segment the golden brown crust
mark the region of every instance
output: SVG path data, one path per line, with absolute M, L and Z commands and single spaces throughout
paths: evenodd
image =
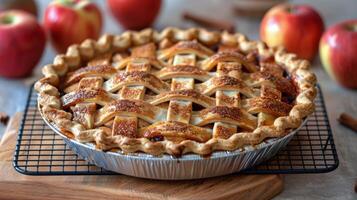
M 39 94 L 38 101 L 41 112 L 46 119 L 52 122 L 63 131 L 72 133 L 75 139 L 82 142 L 95 142 L 98 148 L 105 150 L 119 148 L 126 152 L 140 151 L 155 155 L 165 153 L 177 155 L 191 152 L 203 155 L 218 150 L 233 150 L 248 145 L 258 144 L 268 137 L 280 137 L 286 135 L 287 131 L 298 127 L 304 118 L 313 112 L 314 106 L 316 76 L 308 71 L 309 65 L 307 61 L 299 59 L 293 54 L 287 53 L 281 48 L 269 48 L 262 42 L 248 40 L 244 35 L 212 32 L 201 29 L 182 30 L 174 28 L 168 28 L 160 32 L 149 29 L 138 32 L 126 32 L 117 36 L 105 35 L 97 41 L 87 40 L 78 45 L 72 45 L 65 54 L 56 56 L 53 64 L 46 65 L 42 71 L 45 76 L 34 85 Z M 119 72 L 128 76 L 118 81 L 119 86 L 111 90 L 141 91 L 135 98 L 140 98 L 144 90 L 136 85 L 145 86 L 159 95 L 145 99 L 156 103 L 170 100 L 174 105 L 185 106 L 184 101 L 195 102 L 207 108 L 197 113 L 192 113 L 190 123 L 166 121 L 168 114 L 164 107 L 151 104 L 143 100 L 120 100 L 120 94 L 113 94 L 105 91 L 106 87 L 113 87 L 107 80 L 132 63 L 139 63 L 162 71 L 148 74 L 149 69 L 131 74 L 130 70 Z M 78 103 L 94 103 L 105 106 L 97 111 L 94 122 L 95 129 L 87 129 L 83 124 L 73 120 L 73 115 L 63 109 L 80 104 Z M 109 64 L 108 53 L 126 51 L 132 46 L 146 46 L 133 51 L 134 56 L 120 58 L 112 67 L 106 65 L 81 68 L 81 62 L 92 60 L 94 64 Z M 272 59 L 288 73 L 293 81 L 280 77 L 281 72 L 267 63 L 261 64 L 260 72 L 252 57 L 256 53 L 263 61 Z M 60 92 L 64 85 L 71 85 L 85 78 L 98 77 L 103 78 L 103 83 L 97 79 L 86 89 L 85 82 L 71 89 L 72 93 L 68 93 L 61 97 Z M 173 79 L 174 87 L 200 93 L 171 92 L 169 86 L 161 79 Z M 191 57 L 180 56 L 180 60 L 175 60 L 178 54 L 187 54 L 196 55 L 201 61 L 196 64 L 200 69 L 193 68 Z M 233 47 L 234 51 L 227 48 L 216 54 L 204 45 L 212 46 L 217 45 Z M 139 129 L 138 133 L 134 133 L 141 119 L 154 124 Z M 207 73 L 217 65 L 223 66 L 217 76 Z M 112 131 L 100 126 L 114 119 Z M 257 93 L 253 88 L 258 84 L 270 88 Z M 214 121 L 214 129 L 194 126 L 198 124 L 203 125 Z M 186 67 L 180 68 L 179 64 L 171 67 L 166 61 L 184 63 Z M 242 67 L 256 75 L 246 76 L 240 72 Z M 292 104 L 277 100 L 286 98 L 288 92 L 288 98 L 294 97 Z M 152 52 L 157 47 L 168 48 L 160 51 L 156 55 Z M 216 106 L 212 98 L 205 95 L 216 94 Z M 192 83 L 194 79 L 205 82 L 198 84 Z M 127 136 L 122 132 L 128 126 Z M 237 126 L 244 130 L 236 133 Z M 236 67 L 226 63 L 239 63 Z M 189 70 L 193 71 L 192 76 L 187 76 Z M 116 117 L 118 113 L 127 117 Z M 59 81 L 66 77 L 64 84 Z M 240 100 L 241 93 L 246 99 Z M 259 112 L 257 117 L 251 114 Z M 170 106 L 173 112 L 176 107 Z M 100 59 L 95 55 L 103 55 Z M 185 121 L 185 117 L 177 119 Z
M 182 42 L 179 42 L 171 48 L 163 50 L 160 54 L 159 59 L 162 60 L 166 60 L 172 58 L 177 54 L 191 54 L 191 53 L 203 58 L 206 58 L 212 55 L 213 55 L 213 51 L 212 51 L 206 47 L 197 42 L 184 41 L 180 41 Z
M 92 129 L 94 124 L 94 117 L 96 110 L 96 104 L 94 103 L 78 103 L 80 104 L 76 104 L 73 108 L 72 106 L 71 109 L 73 113 L 73 121 L 83 124 L 83 126 L 87 129 Z
M 124 86 L 141 85 L 145 86 L 146 87 L 157 93 L 159 93 L 164 92 L 169 90 L 169 86 L 164 82 L 152 74 L 147 72 L 139 71 L 128 71 L 130 72 L 126 72 L 118 73 L 110 79 L 104 83 L 104 87 L 107 91 L 112 92 L 114 92 L 120 89 Z
M 165 122 L 161 122 L 155 123 L 152 125 L 148 127 L 141 129 L 140 132 L 143 137 L 151 139 L 158 136 L 169 137 L 173 137 L 178 134 L 178 136 L 187 140 L 193 140 L 199 142 L 204 142 L 208 141 L 211 137 L 211 133 L 210 130 L 209 130 L 188 124 L 180 122 L 174 121 L 169 121 Z
M 215 99 L 208 96 L 204 95 L 197 91 L 192 89 L 187 89 L 189 90 L 180 90 L 165 92 L 153 97 L 150 99 L 148 99 L 148 102 L 154 105 L 157 105 L 167 101 L 174 100 L 186 100 L 191 101 L 200 105 L 204 107 L 210 107 L 215 105 Z
M 203 126 L 209 124 L 213 122 L 224 122 L 242 127 L 249 130 L 253 130 L 256 126 L 256 118 L 248 113 L 241 109 L 236 107 L 220 106 L 216 106 L 211 108 L 205 109 L 199 112 L 198 117 L 193 122 L 193 124 L 199 126 Z
M 92 102 L 96 103 L 100 105 L 104 105 L 110 102 L 115 99 L 109 94 L 104 90 L 100 89 L 98 90 L 86 89 L 82 89 L 84 90 L 80 90 L 69 93 L 62 96 L 61 100 L 62 106 L 63 108 L 67 108 L 76 104 L 83 102 L 88 102 L 86 103 Z
M 270 114 L 276 116 L 284 116 L 288 115 L 292 107 L 292 106 L 286 103 L 277 100 L 272 98 L 262 97 L 256 97 L 248 100 L 248 112 L 253 113 L 259 113 L 264 112 L 262 113 Z
M 205 70 L 209 71 L 220 62 L 236 62 L 241 63 L 246 67 L 248 71 L 253 72 L 257 71 L 258 67 L 252 62 L 247 59 L 246 57 L 239 53 L 232 51 L 222 51 L 224 52 L 219 52 L 216 54 L 212 56 L 203 63 L 201 67 L 204 71 Z
M 80 80 L 85 77 L 90 76 L 110 77 L 117 72 L 116 71 L 112 66 L 106 65 L 96 65 L 94 66 L 90 66 L 82 68 L 80 68 L 77 70 L 73 72 L 68 74 L 64 85 L 70 85 Z
M 158 72 L 156 73 L 158 78 L 165 80 L 180 77 L 184 77 L 193 78 L 198 80 L 205 81 L 209 79 L 211 77 L 207 71 L 203 70 L 202 70 L 196 66 L 186 65 L 174 65 L 176 66 L 171 66 L 164 68 Z

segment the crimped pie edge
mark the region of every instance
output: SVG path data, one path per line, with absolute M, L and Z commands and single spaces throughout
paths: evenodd
M 173 155 L 179 155 L 191 152 L 202 155 L 207 155 L 216 150 L 235 150 L 246 145 L 255 145 L 261 143 L 264 139 L 272 137 L 281 137 L 290 132 L 289 129 L 294 129 L 300 126 L 303 118 L 311 114 L 314 110 L 314 101 L 316 94 L 316 78 L 314 74 L 309 71 L 310 65 L 308 61 L 297 58 L 296 54 L 288 53 L 281 47 L 275 48 L 268 48 L 263 41 L 251 41 L 245 36 L 239 33 L 231 34 L 225 32 L 221 33 L 208 31 L 204 29 L 194 28 L 183 30 L 175 28 L 167 28 L 162 31 L 158 32 L 152 29 L 145 29 L 139 32 L 128 31 L 118 35 L 104 35 L 97 41 L 87 39 L 79 45 L 71 45 L 67 50 L 66 54 L 57 55 L 54 60 L 53 64 L 45 65 L 42 70 L 44 77 L 35 83 L 35 89 L 38 93 L 38 103 L 43 115 L 48 121 L 52 122 L 64 132 L 71 132 L 75 137 L 75 139 L 81 142 L 88 142 L 95 141 L 99 149 L 108 150 L 115 148 L 119 148 L 125 153 L 141 151 L 153 155 L 159 155 L 165 153 Z M 108 136 L 99 130 L 90 134 L 84 134 L 80 132 L 86 129 L 80 124 L 71 120 L 71 114 L 62 110 L 60 100 L 60 94 L 58 88 L 60 84 L 60 77 L 65 75 L 69 69 L 76 69 L 80 64 L 82 58 L 88 59 L 93 58 L 95 54 L 108 52 L 113 49 L 126 49 L 132 46 L 145 44 L 150 42 L 163 43 L 167 40 L 176 42 L 186 40 L 196 40 L 204 44 L 212 45 L 219 43 L 230 45 L 238 45 L 241 50 L 246 53 L 256 50 L 260 56 L 266 56 L 273 55 L 276 63 L 284 67 L 287 72 L 295 75 L 295 80 L 299 89 L 299 93 L 296 99 L 296 103 L 290 111 L 288 116 L 279 117 L 275 119 L 273 125 L 258 127 L 252 132 L 245 132 L 237 133 L 226 139 L 212 138 L 204 143 L 200 143 L 190 140 L 185 140 L 177 144 L 168 140 L 153 142 L 145 138 L 130 138 L 123 136 Z

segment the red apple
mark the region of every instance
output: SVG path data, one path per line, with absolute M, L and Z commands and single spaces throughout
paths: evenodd
M 7 77 L 22 77 L 30 74 L 35 66 L 41 58 L 43 51 L 45 47 L 46 39 L 44 31 L 41 26 L 37 23 L 36 18 L 32 15 L 26 12 L 17 10 L 11 10 L 0 13 L 0 75 Z
M 107 0 L 107 5 L 108 3 L 109 8 L 116 19 L 124 28 L 128 29 L 137 30 L 145 28 L 151 26 L 158 14 L 161 6 L 161 0 Z
M 329 75 L 343 86 L 350 88 L 357 88 L 357 19 L 353 19 L 355 20 L 350 20 L 339 23 L 329 28 L 323 35 L 320 41 L 320 57 L 323 65 Z
M 55 0 L 46 8 L 44 20 L 45 27 L 49 34 L 53 45 L 56 50 L 61 53 L 65 52 L 68 46 L 72 45 L 70 44 L 80 43 L 88 38 L 97 39 L 101 31 L 102 23 L 102 17 L 100 11 L 96 5 L 87 0 Z
M 260 31 L 261 39 L 266 42 L 270 46 L 284 46 L 288 51 L 296 54 L 300 57 L 305 59 L 312 60 L 316 54 L 319 46 L 319 41 L 324 29 L 324 24 L 318 12 L 308 5 L 299 5 L 281 4 L 270 9 L 264 17 L 261 24 Z
M 34 0 L 0 0 L 0 12 L 2 12 L 6 10 L 14 10 L 14 9 L 18 10 L 22 10 L 30 13 L 34 15 L 35 16 L 37 16 L 37 8 L 36 4 Z

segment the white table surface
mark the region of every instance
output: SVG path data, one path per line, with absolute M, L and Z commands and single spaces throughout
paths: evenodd
M 274 199 L 357 199 L 357 194 L 353 191 L 354 184 L 357 178 L 357 133 L 354 132 L 338 124 L 336 119 L 341 112 L 347 112 L 357 118 L 357 90 L 350 90 L 340 87 L 329 78 L 322 68 L 318 57 L 313 61 L 313 70 L 316 74 L 323 91 L 325 99 L 329 117 L 340 162 L 339 168 L 332 172 L 323 174 L 285 175 L 285 188 L 283 192 Z M 182 11 L 190 11 L 200 15 L 218 19 L 226 19 L 234 21 L 238 31 L 247 35 L 252 39 L 259 39 L 259 20 L 235 16 L 231 9 L 234 0 L 165 0 L 160 15 L 154 27 L 160 29 L 169 26 L 175 26 L 185 28 L 195 26 L 192 24 L 181 20 L 181 15 Z M 11 115 L 19 111 L 23 111 L 29 87 L 33 82 L 41 76 L 40 69 L 44 64 L 51 63 L 55 54 L 49 43 L 40 62 L 31 77 L 25 79 L 11 80 L 0 77 L 0 111 L 4 111 Z M 347 19 L 357 18 L 357 0 L 321 0 L 309 1 L 297 0 L 291 2 L 298 3 L 308 3 L 314 6 L 321 14 L 327 26 L 331 25 L 340 21 Z M 123 30 L 116 24 L 106 8 L 105 1 L 101 0 L 94 1 L 99 5 L 104 14 L 105 21 L 104 26 L 103 33 L 119 33 Z M 39 18 L 42 22 L 42 16 L 44 9 L 50 1 L 48 0 L 36 0 L 39 6 L 40 14 Z M 0 138 L 4 130 L 5 126 L 0 126 Z

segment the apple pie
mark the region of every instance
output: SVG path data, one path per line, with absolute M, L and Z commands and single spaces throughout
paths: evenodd
M 309 71 L 309 62 L 298 58 L 293 54 L 288 53 L 282 48 L 271 48 L 261 41 L 250 41 L 241 33 L 213 32 L 197 28 L 182 30 L 174 28 L 168 28 L 160 32 L 150 29 L 146 29 L 139 32 L 128 31 L 118 35 L 104 35 L 97 41 L 89 39 L 80 44 L 71 45 L 65 54 L 56 55 L 53 63 L 42 67 L 43 76 L 35 85 L 38 95 L 38 106 L 44 118 L 55 125 L 66 136 L 83 143 L 93 143 L 99 149 L 105 151 L 118 149 L 125 153 L 142 152 L 153 155 L 170 154 L 176 156 L 188 153 L 208 155 L 215 151 L 226 150 L 235 150 L 248 145 L 258 145 L 266 139 L 282 137 L 299 127 L 304 119 L 314 111 L 315 86 L 316 80 L 315 75 Z

